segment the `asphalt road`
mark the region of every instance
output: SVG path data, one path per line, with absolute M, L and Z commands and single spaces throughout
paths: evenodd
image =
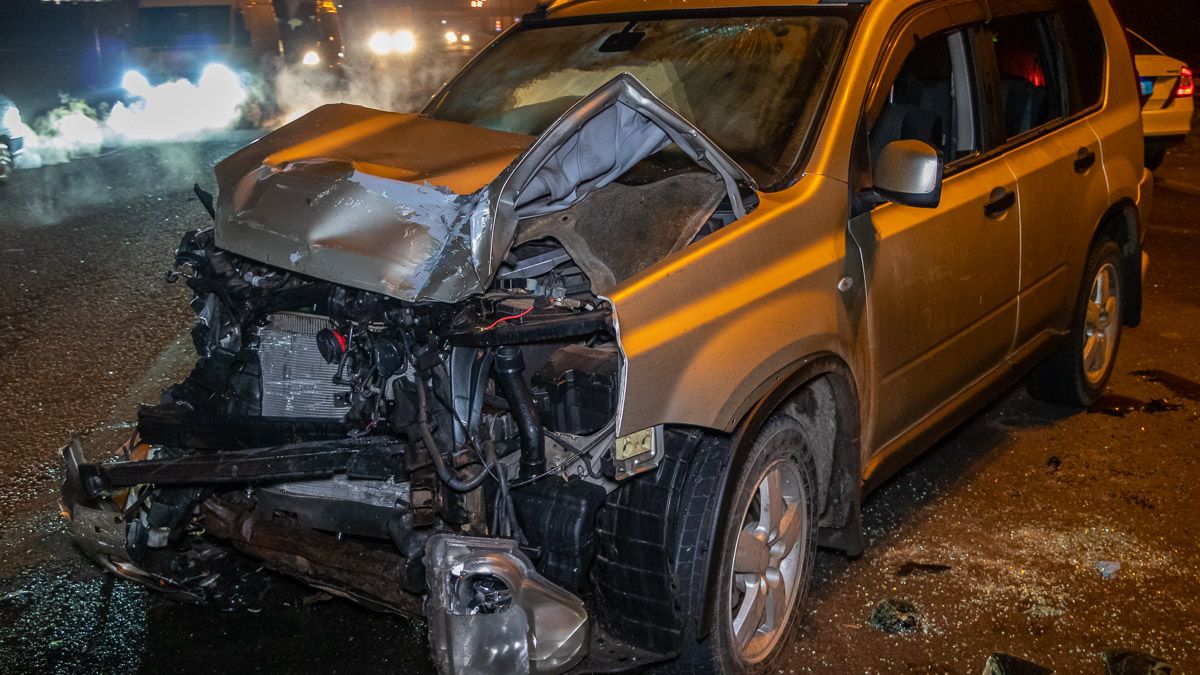
M 1192 142 L 1165 167 L 1147 240 L 1152 257 L 1143 326 L 1125 335 L 1110 399 L 1090 413 L 1034 403 L 1018 386 L 870 497 L 864 512 L 871 548 L 856 561 L 822 553 L 815 588 L 788 671 L 827 673 L 939 672 L 978 673 L 992 652 L 1014 654 L 1066 673 L 1101 673 L 1100 651 L 1122 647 L 1157 654 L 1185 672 L 1200 671 L 1200 389 L 1200 280 L 1200 153 Z M 207 142 L 121 150 L 105 156 L 22 173 L 0 195 L 0 572 L 0 672 L 430 672 L 422 624 L 373 613 L 278 579 L 270 580 L 265 597 L 238 611 L 174 604 L 132 584 L 107 578 L 80 557 L 67 540 L 57 508 L 57 449 L 72 432 L 81 432 L 92 448 L 112 448 L 128 434 L 137 400 L 155 401 L 159 388 L 181 377 L 189 366 L 187 290 L 162 281 L 179 235 L 208 218 L 189 191 L 193 181 L 213 187 L 208 167 L 246 139 L 231 137 Z M 909 635 L 886 635 L 867 624 L 874 603 L 885 598 L 910 599 L 920 610 L 921 626 Z M 1109 579 L 1097 563 L 1120 563 Z

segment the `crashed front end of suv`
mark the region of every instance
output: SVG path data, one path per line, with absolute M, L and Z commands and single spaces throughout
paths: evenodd
M 630 367 L 611 293 L 664 259 L 746 215 L 757 201 L 757 181 L 775 175 L 761 167 L 751 174 L 660 95 L 665 91 L 622 68 L 585 94 L 514 107 L 501 121 L 464 120 L 444 92 L 425 115 L 392 113 L 341 104 L 323 106 L 242 149 L 216 166 L 218 199 L 196 190 L 214 217 L 214 226 L 185 234 L 168 278 L 183 279 L 194 292 L 196 365 L 186 381 L 163 390 L 161 403 L 139 409 L 137 431 L 120 462 L 90 463 L 74 438 L 63 450 L 67 470 L 62 499 L 79 546 L 109 571 L 191 601 L 205 601 L 213 548 L 230 547 L 309 584 L 378 609 L 428 618 L 435 661 L 443 672 L 557 672 L 602 669 L 672 656 L 620 645 L 595 618 L 597 519 L 615 489 L 658 466 L 668 445 L 700 438 L 644 408 L 629 416 Z M 796 40 L 795 20 L 813 28 L 804 45 L 837 46 L 846 29 L 841 22 L 819 35 L 820 19 L 723 19 L 764 40 Z M 653 26 L 632 34 L 623 22 L 568 27 L 595 33 L 588 54 L 619 54 L 678 26 Z M 777 118 L 812 109 L 829 77 L 827 68 L 807 81 Z M 668 372 L 640 372 L 640 382 L 673 376 Z M 484 53 L 474 79 L 487 78 L 489 57 Z M 697 19 L 696 33 L 723 40 Z M 729 54 L 714 49 L 707 62 L 720 64 Z M 792 119 L 779 128 L 803 137 Z M 774 148 L 776 137 L 755 140 Z
M 740 190 L 754 183 L 719 150 L 629 76 L 619 76 L 581 103 L 539 139 L 409 115 L 342 105 L 327 105 L 240 151 L 219 165 L 215 226 L 185 235 L 172 270 L 190 286 L 198 322 L 191 334 L 201 358 L 187 380 L 164 391 L 162 404 L 139 409 L 136 461 L 87 465 L 77 440 L 64 449 L 69 478 L 63 494 L 75 532 L 103 566 L 121 575 L 197 597 L 204 591 L 176 578 L 180 556 L 200 555 L 187 535 L 199 528 L 284 572 L 373 606 L 420 616 L 426 592 L 430 620 L 446 651 L 474 621 L 487 623 L 485 642 L 531 635 L 504 658 L 542 672 L 573 666 L 590 646 L 587 613 L 579 595 L 591 550 L 590 524 L 614 481 L 654 466 L 655 429 L 623 441 L 639 448 L 613 454 L 623 361 L 607 289 L 745 209 Z M 671 143 L 707 170 L 685 171 L 642 184 L 614 180 Z M 630 232 L 630 222 L 644 218 L 657 226 Z

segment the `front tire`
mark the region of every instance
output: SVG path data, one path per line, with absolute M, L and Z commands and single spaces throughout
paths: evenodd
M 1125 299 L 1125 282 L 1120 247 L 1111 239 L 1100 239 L 1093 246 L 1088 259 L 1083 285 L 1075 307 L 1068 341 L 1060 351 L 1034 371 L 1029 381 L 1029 390 L 1036 398 L 1058 404 L 1086 407 L 1095 403 L 1102 395 L 1113 372 L 1121 336 L 1121 320 Z
M 817 497 L 816 470 L 803 424 L 782 412 L 771 418 L 758 435 L 747 457 L 730 474 L 734 483 L 716 531 L 713 563 L 716 567 L 713 587 L 708 589 L 714 609 L 708 621 L 706 638 L 687 645 L 677 661 L 666 664 L 666 670 L 677 672 L 761 673 L 775 670 L 794 636 L 800 607 L 804 606 L 815 560 L 817 527 Z M 677 591 L 687 596 L 700 590 L 683 586 Z M 682 597 L 681 607 L 691 605 Z

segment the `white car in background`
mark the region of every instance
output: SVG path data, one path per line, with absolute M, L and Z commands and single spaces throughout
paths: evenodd
M 0 185 L 6 183 L 12 174 L 17 157 L 21 154 L 24 143 L 22 130 L 24 126 L 21 122 L 19 111 L 13 102 L 4 96 L 0 96 Z
M 1145 165 L 1153 171 L 1162 164 L 1167 150 L 1172 146 L 1182 143 L 1190 131 L 1194 112 L 1195 84 L 1192 71 L 1184 62 L 1166 55 L 1158 48 L 1137 33 L 1127 30 L 1139 77 L 1143 109 L 1143 124 L 1146 144 Z

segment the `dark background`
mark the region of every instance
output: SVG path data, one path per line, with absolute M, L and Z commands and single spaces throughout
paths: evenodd
M 1197 38 L 1197 29 L 1200 25 L 1200 4 L 1195 0 L 1161 0 L 1153 2 L 1145 0 L 1113 0 L 1113 4 L 1125 25 L 1148 39 L 1168 54 L 1185 61 L 1194 66 L 1200 64 L 1200 42 Z
M 58 94 L 67 93 L 93 101 L 111 101 L 120 97 L 116 87 L 127 65 L 124 58 L 122 36 L 137 0 L 115 0 L 58 4 L 37 0 L 3 0 L 0 4 L 0 93 L 15 100 L 28 119 L 58 104 Z M 1168 53 L 1195 65 L 1200 64 L 1200 40 L 1196 40 L 1197 0 L 1117 0 L 1113 2 L 1124 22 Z M 355 25 L 357 17 L 371 17 L 390 7 L 422 6 L 434 1 L 445 7 L 467 4 L 467 0 L 341 0 L 343 27 Z M 534 0 L 490 0 L 489 11 L 507 10 L 517 15 L 533 7 Z

